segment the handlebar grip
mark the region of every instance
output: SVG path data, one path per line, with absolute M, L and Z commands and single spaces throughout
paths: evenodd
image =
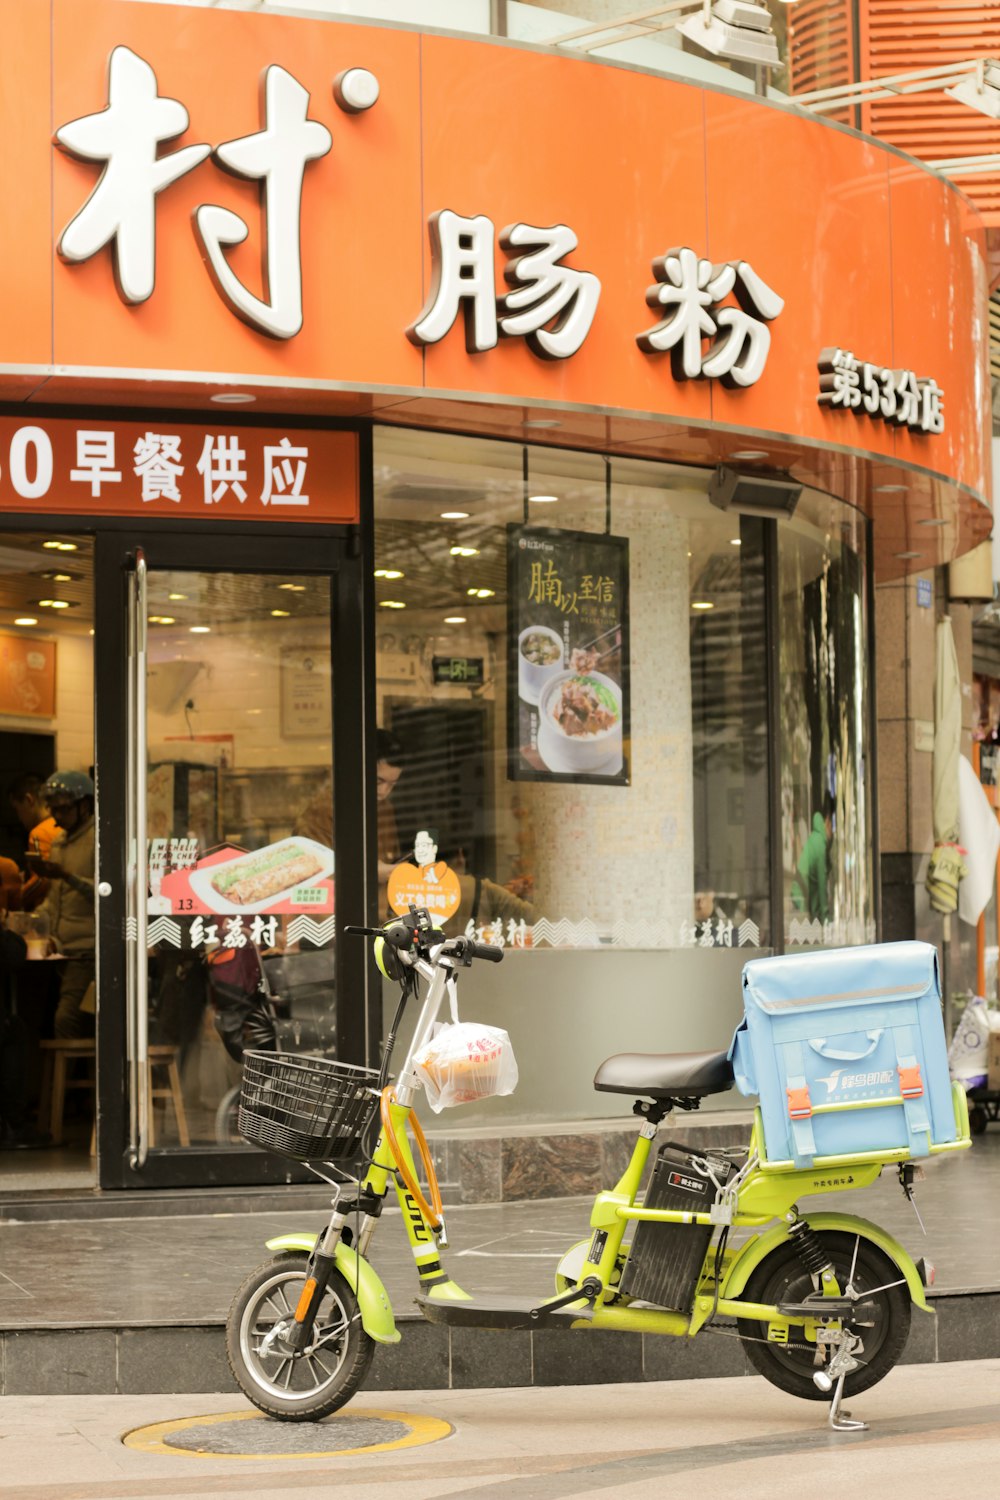
M 504 956 L 504 950 L 500 947 L 467 940 L 465 952 L 469 957 L 497 963 L 501 962 Z

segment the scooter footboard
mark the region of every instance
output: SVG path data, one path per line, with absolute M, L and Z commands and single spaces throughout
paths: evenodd
M 897 1268 L 908 1289 L 912 1303 L 925 1312 L 934 1312 L 927 1300 L 924 1282 L 915 1262 L 901 1244 L 888 1232 L 871 1222 L 858 1217 L 830 1212 L 805 1214 L 808 1224 L 816 1231 L 833 1231 L 856 1236 L 878 1248 Z M 720 1290 L 720 1304 L 737 1302 L 756 1268 L 774 1251 L 788 1240 L 787 1225 L 781 1224 L 761 1235 L 755 1235 L 748 1239 L 726 1270 Z M 725 1308 L 729 1315 L 738 1315 L 738 1308 Z

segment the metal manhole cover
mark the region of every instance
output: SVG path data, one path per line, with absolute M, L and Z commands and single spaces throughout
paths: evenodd
M 147 1453 L 255 1459 L 327 1457 L 393 1450 L 435 1442 L 451 1434 L 453 1427 L 442 1419 L 392 1411 L 361 1410 L 335 1415 L 320 1422 L 283 1422 L 262 1416 L 255 1411 L 186 1417 L 142 1427 L 123 1435 L 123 1445 Z

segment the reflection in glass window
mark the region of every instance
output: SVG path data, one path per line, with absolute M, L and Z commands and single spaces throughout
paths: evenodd
M 788 946 L 807 944 L 839 945 L 875 941 L 871 807 L 865 757 L 870 718 L 864 524 L 854 511 L 829 497 L 806 494 L 793 520 L 778 530 L 781 687 L 781 769 L 782 855 L 785 879 L 785 941 Z

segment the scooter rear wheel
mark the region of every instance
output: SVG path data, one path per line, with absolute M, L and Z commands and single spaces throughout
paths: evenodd
M 844 1390 L 847 1397 L 863 1392 L 883 1379 L 901 1358 L 908 1337 L 911 1313 L 910 1293 L 897 1266 L 871 1243 L 843 1231 L 819 1231 L 817 1236 L 832 1263 L 841 1289 L 845 1289 L 858 1245 L 853 1284 L 858 1292 L 872 1291 L 873 1311 L 864 1318 L 874 1326 L 857 1328 L 864 1345 L 857 1370 L 846 1377 Z M 816 1344 L 807 1342 L 801 1329 L 792 1327 L 788 1345 L 766 1342 L 768 1324 L 740 1318 L 737 1326 L 748 1358 L 753 1366 L 780 1390 L 807 1400 L 830 1400 L 814 1383 Z M 742 1296 L 747 1301 L 768 1304 L 803 1302 L 814 1294 L 813 1282 L 794 1245 L 788 1241 L 775 1250 L 752 1272 Z
M 374 1344 L 363 1328 L 356 1297 L 341 1274 L 335 1270 L 318 1311 L 311 1345 L 299 1356 L 294 1358 L 282 1335 L 290 1325 L 306 1278 L 307 1256 L 293 1253 L 270 1260 L 248 1275 L 235 1296 L 227 1323 L 227 1352 L 233 1375 L 250 1402 L 269 1415 L 284 1421 L 318 1421 L 342 1407 L 358 1390 L 374 1355 Z

